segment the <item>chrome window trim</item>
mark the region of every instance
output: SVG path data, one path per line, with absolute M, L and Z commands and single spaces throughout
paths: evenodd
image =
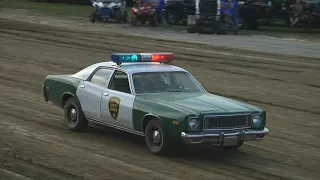
M 87 81 L 98 86 L 100 86 L 104 88 L 108 85 L 112 76 L 114 72 L 114 68 L 113 70 L 112 67 L 104 66 L 98 66 L 97 68 L 92 71 L 92 72 L 85 81 Z M 101 69 L 110 69 L 112 71 L 111 74 L 108 79 L 106 84 L 103 86 L 102 86 L 98 84 L 92 83 L 91 80 L 92 78 L 98 70 L 99 70 Z
M 83 81 L 87 81 L 91 83 L 91 79 L 94 74 L 100 69 L 111 69 L 113 71 L 107 82 L 108 83 L 104 86 L 98 85 L 99 86 L 100 86 L 109 90 L 113 90 L 111 89 L 109 89 L 109 87 L 111 80 L 113 77 L 116 70 L 126 73 L 128 79 L 130 91 L 132 92 L 129 94 L 135 95 L 134 90 L 133 92 L 132 84 L 130 76 L 130 73 L 124 69 L 120 68 L 122 67 L 116 66 L 107 66 L 101 65 L 103 66 L 99 66 L 94 69 L 88 77 Z M 98 84 L 94 84 L 96 85 Z
M 200 84 L 202 83 L 199 83 L 199 82 L 192 74 L 185 70 L 180 71 L 182 70 L 176 71 L 178 70 L 175 70 L 171 71 L 155 71 L 150 73 L 163 72 L 184 72 L 189 75 L 190 75 L 191 79 L 192 79 L 196 82 L 194 83 L 197 84 L 200 88 L 203 91 L 201 92 L 182 92 L 185 93 L 207 93 L 206 89 Z M 132 72 L 130 75 L 131 81 L 132 79 L 132 85 L 133 83 L 133 75 L 136 74 L 144 73 L 148 73 L 148 71 L 142 72 L 138 71 L 140 72 Z M 144 93 L 136 94 L 135 92 L 135 95 L 139 95 L 152 94 L 159 94 L 157 93 Z M 134 85 L 132 88 L 134 89 Z M 163 93 L 165 92 L 161 92 L 159 93 Z M 181 93 L 180 91 L 179 93 Z
M 109 86 L 113 77 L 114 77 L 116 70 L 126 73 L 128 79 L 130 91 L 131 93 L 129 94 L 134 95 L 135 95 L 132 85 L 131 79 L 130 77 L 130 73 L 127 71 L 121 68 L 117 67 L 109 67 L 111 68 L 115 71 L 113 72 L 110 78 L 107 86 L 106 89 L 110 90 L 114 90 L 112 89 L 110 89 Z M 124 92 L 123 92 L 121 93 L 126 93 Z M 116 91 L 115 89 L 114 91 Z

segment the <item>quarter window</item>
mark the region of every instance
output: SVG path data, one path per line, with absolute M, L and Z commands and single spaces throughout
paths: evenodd
M 131 90 L 130 89 L 128 77 L 126 73 L 118 70 L 115 70 L 114 75 L 111 80 L 108 88 L 114 90 L 122 92 L 131 94 Z
M 92 77 L 90 81 L 95 84 L 102 86 L 106 86 L 109 78 L 111 75 L 113 70 L 105 68 L 100 68 L 102 69 L 98 69 Z

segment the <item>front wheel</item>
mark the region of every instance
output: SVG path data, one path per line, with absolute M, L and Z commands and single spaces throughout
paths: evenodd
M 168 153 L 169 151 L 169 140 L 168 140 L 163 128 L 163 125 L 161 121 L 157 119 L 153 119 L 148 122 L 148 123 L 145 130 L 145 138 L 146 144 L 149 150 L 152 154 L 159 155 L 163 155 Z
M 76 98 L 72 97 L 70 98 L 69 98 L 64 106 L 64 110 L 65 122 L 66 123 L 68 128 L 72 131 L 76 131 L 78 132 L 83 131 L 87 128 L 88 122 L 86 119 L 84 114 L 81 108 L 81 106 L 79 102 Z

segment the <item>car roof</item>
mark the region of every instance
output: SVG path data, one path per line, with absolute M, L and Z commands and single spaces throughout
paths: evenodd
M 111 61 L 106 61 L 108 62 L 104 62 L 93 64 L 87 67 L 72 75 L 72 77 L 85 80 L 90 76 L 93 71 L 99 67 L 110 67 L 126 71 L 129 75 L 131 75 L 135 73 L 146 72 L 162 72 L 181 71 L 186 72 L 186 70 L 182 68 L 175 66 L 167 64 L 162 64 L 155 62 L 148 62 L 128 63 L 124 63 L 120 65 L 118 65 L 115 63 Z

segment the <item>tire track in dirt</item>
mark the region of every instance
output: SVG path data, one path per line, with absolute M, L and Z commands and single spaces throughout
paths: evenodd
M 46 75 L 52 73 L 68 73 L 73 72 L 87 65 L 99 61 L 90 59 L 94 56 L 98 59 L 104 59 L 106 53 L 112 53 L 113 49 L 133 51 L 147 49 L 152 50 L 164 50 L 173 49 L 182 58 L 175 63 L 192 71 L 203 80 L 211 80 L 206 86 L 208 90 L 242 98 L 249 98 L 266 102 L 274 102 L 275 95 L 266 95 L 259 98 L 253 87 L 248 86 L 252 80 L 265 89 L 269 85 L 278 87 L 279 90 L 287 88 L 290 93 L 282 94 L 280 98 L 289 98 L 288 105 L 299 107 L 290 96 L 306 98 L 302 90 L 306 90 L 316 98 L 316 88 L 308 87 L 298 83 L 295 77 L 290 77 L 292 82 L 280 84 L 275 80 L 262 81 L 263 77 L 250 75 L 246 66 L 240 66 L 236 63 L 226 66 L 211 65 L 225 68 L 224 72 L 210 69 L 209 63 L 220 60 L 215 54 L 207 54 L 196 63 L 190 60 L 198 55 L 187 55 L 179 48 L 145 46 L 135 47 L 122 46 L 121 44 L 105 43 L 103 39 L 91 38 L 77 38 L 68 34 L 69 39 L 63 39 L 62 34 L 60 41 L 55 43 L 48 42 L 57 39 L 58 34 L 54 36 L 34 33 L 27 37 L 15 36 L 20 39 L 14 39 L 12 35 L 2 32 L 0 40 L 0 96 L 0 113 L 2 118 L 0 122 L 0 146 L 9 150 L 0 152 L 0 163 L 0 168 L 4 169 L 33 178 L 42 176 L 47 179 L 74 179 L 66 174 L 76 174 L 79 179 L 83 177 L 90 179 L 171 179 L 255 179 L 316 179 L 320 174 L 318 169 L 320 157 L 318 150 L 319 144 L 317 126 L 319 115 L 296 110 L 258 103 L 267 109 L 269 115 L 268 126 L 271 130 L 271 136 L 261 143 L 247 143 L 237 152 L 224 152 L 217 149 L 206 152 L 191 151 L 181 157 L 166 158 L 153 156 L 147 152 L 142 139 L 117 131 L 107 131 L 89 127 L 88 133 L 68 133 L 62 122 L 62 111 L 50 104 L 44 103 L 41 96 L 41 84 Z M 308 68 L 287 67 L 288 73 L 293 76 L 296 68 L 307 72 Z M 306 108 L 314 107 L 318 104 L 310 104 L 305 100 L 299 103 Z M 234 69 L 238 69 L 242 72 L 248 71 L 249 76 L 232 73 Z M 284 79 L 284 74 L 278 71 L 274 71 L 274 75 L 280 79 Z M 28 162 L 7 155 L 11 151 Z M 315 81 L 315 73 L 311 70 L 307 77 Z M 236 61 L 234 57 L 229 58 L 222 55 L 223 61 Z M 45 165 L 54 170 L 47 170 L 41 165 Z M 30 159 L 39 164 L 29 164 Z M 39 35 L 43 40 L 35 40 Z M 258 71 L 270 72 L 262 68 Z M 300 91 L 290 89 L 300 88 Z M 243 90 L 246 94 L 238 93 Z M 101 48 L 93 52 L 96 47 Z M 244 90 L 244 86 L 251 87 Z M 25 166 L 19 168 L 20 163 Z M 28 29 L 29 25 L 22 28 Z M 285 103 L 280 101 L 280 106 Z
M 228 173 L 228 171 L 223 170 L 214 166 L 211 169 L 207 166 L 198 164 L 193 161 L 187 160 L 180 160 L 182 159 L 178 160 L 178 161 L 190 164 L 190 168 L 193 167 L 197 167 L 201 166 L 202 168 L 207 169 L 211 172 L 218 172 L 219 174 L 223 173 L 221 174 L 227 175 L 231 177 L 232 175 L 234 178 L 238 177 L 239 179 L 239 175 L 233 176 L 234 175 Z M 272 177 L 274 179 L 287 179 L 280 176 L 271 175 L 265 176 L 265 174 L 262 175 L 262 171 L 257 174 L 252 174 L 252 169 L 247 166 L 249 165 L 245 164 L 244 165 L 249 171 L 250 169 L 251 175 L 249 175 L 255 179 L 259 177 L 259 179 L 267 179 Z M 65 144 L 69 144 L 71 143 L 73 147 L 76 147 L 79 149 L 86 149 L 87 152 L 93 152 L 96 150 L 93 148 L 87 149 L 84 147 L 77 147 L 78 146 L 74 144 L 74 141 L 67 142 L 66 139 L 62 142 Z M 8 124 L 11 126 L 20 129 L 25 129 L 22 131 L 29 131 L 23 127 L 25 126 L 19 125 L 10 125 L 10 123 Z M 239 169 L 237 172 L 241 174 L 239 171 L 241 171 L 245 176 L 247 177 L 242 179 L 248 179 L 248 172 Z M 47 136 L 38 131 L 31 131 L 37 134 L 43 134 L 40 136 L 42 141 L 44 137 L 46 139 L 48 139 L 43 136 Z M 224 164 L 226 159 L 220 159 L 220 160 L 215 157 L 215 161 L 221 161 L 221 164 Z M 31 111 L 30 114 L 24 114 L 28 117 L 33 114 L 38 114 Z M 41 127 L 47 127 L 42 125 L 45 125 L 39 121 L 37 124 L 39 123 L 39 127 L 41 124 Z M 56 144 L 51 140 L 46 140 L 51 144 Z M 235 169 L 231 163 L 229 168 Z M 28 125 L 24 127 L 32 127 L 35 125 Z M 16 117 L 20 119 L 26 120 L 26 118 Z M 22 158 L 28 160 L 28 156 L 24 157 Z M 245 167 L 241 166 L 239 168 L 243 169 Z M 55 130 L 59 130 L 59 128 L 54 128 Z M 25 121 L 28 122 L 33 122 L 31 121 Z M 34 135 L 32 139 L 34 139 Z M 212 167 L 212 162 L 211 165 Z
M 23 119 L 24 123 L 22 124 L 27 124 L 25 123 L 28 122 L 29 125 L 22 126 L 24 125 L 20 124 L 21 125 L 12 124 L 12 122 L 10 122 L 0 123 L 0 124 L 9 126 L 24 132 L 21 132 L 27 136 L 32 136 L 32 139 L 35 140 L 38 138 L 42 138 L 37 140 L 43 140 L 47 142 L 47 143 L 54 144 L 61 146 L 61 144 L 57 142 L 57 140 L 52 139 L 51 135 L 47 136 L 49 135 L 43 134 L 40 129 L 40 131 L 32 131 L 25 128 L 28 127 L 33 127 L 37 125 L 41 127 L 45 127 L 43 122 L 41 123 L 40 121 L 36 123 L 32 121 L 25 121 L 26 119 L 27 118 L 22 118 L 18 116 L 17 115 L 17 119 Z M 69 141 L 67 139 L 63 139 L 61 142 L 62 138 L 59 138 L 60 142 L 66 144 L 72 144 L 73 149 L 74 148 L 81 149 L 87 152 L 93 152 L 97 151 L 96 147 L 94 146 L 90 148 L 87 146 L 80 145 L 84 143 L 83 142 L 75 144 L 74 143 L 76 142 L 72 141 L 67 142 Z M 153 175 L 163 179 L 163 178 L 168 179 L 175 179 L 173 178 L 169 178 L 168 176 L 164 177 L 160 174 L 143 168 L 138 168 L 138 166 L 130 165 L 125 165 L 126 167 L 137 170 L 137 169 L 143 173 L 153 174 Z M 97 157 L 102 158 L 107 158 L 107 160 L 110 160 L 121 166 L 123 166 L 124 161 L 120 161 L 110 157 L 105 157 L 107 156 L 103 155 L 96 154 Z M 18 158 L 32 163 L 38 165 L 42 167 L 43 165 L 44 164 L 38 163 L 34 163 L 34 161 L 29 159 L 32 158 L 26 155 L 17 155 L 17 157 L 21 157 L 23 158 Z M 38 113 L 28 112 L 29 113 L 24 115 L 30 118 L 32 114 L 36 114 Z M 59 172 L 63 174 L 71 174 L 66 172 L 61 172 L 61 169 Z M 54 128 L 54 130 L 58 130 L 59 132 L 59 128 Z M 71 148 L 66 146 L 64 149 Z M 29 122 L 33 124 L 34 125 L 30 125 Z M 9 109 L 8 109 L 4 111 L 9 111 Z M 23 140 L 27 142 L 27 139 Z M 110 152 L 110 149 L 107 151 Z M 52 169 L 53 167 L 52 168 L 48 167 L 46 167 Z M 10 153 L 12 152 L 10 149 Z M 52 129 L 51 126 L 50 129 Z M 30 144 L 32 144 L 31 141 Z M 18 154 L 20 153 L 15 153 Z
M 25 37 L 33 37 L 37 39 L 41 39 L 42 41 L 46 41 L 55 42 L 58 44 L 70 44 L 74 46 L 83 47 L 84 43 L 83 45 L 81 38 L 77 40 L 78 41 L 74 40 L 71 42 L 66 40 L 63 36 L 58 38 L 57 35 L 50 39 L 50 35 L 48 35 L 41 37 L 34 35 L 30 35 L 24 34 Z M 267 104 L 271 105 L 275 105 L 279 107 L 291 108 L 295 110 L 306 111 L 317 114 L 320 114 L 320 111 L 317 110 L 317 108 L 313 108 L 313 110 L 309 110 L 310 108 L 307 109 L 299 107 L 293 107 L 276 103 L 267 102 L 263 101 L 258 101 L 254 99 L 250 98 L 243 99 L 246 100 L 253 102 L 261 103 L 265 102 Z M 279 81 L 281 82 L 292 83 L 292 81 L 287 81 L 277 78 L 265 78 L 265 77 L 260 75 L 260 77 L 258 74 L 252 75 L 245 73 L 233 73 L 233 71 L 223 70 L 218 70 L 226 73 L 241 74 L 247 76 L 258 77 L 266 79 Z M 87 48 L 88 47 L 94 49 L 98 49 L 102 51 L 106 47 L 103 47 L 103 42 L 101 41 L 100 40 L 98 44 L 97 42 L 93 44 L 89 42 L 85 44 Z M 112 44 L 112 48 L 108 47 L 107 46 L 108 51 L 106 52 L 116 52 L 118 48 L 124 47 L 128 47 L 129 50 L 133 46 L 129 46 L 124 44 L 120 44 L 120 46 L 118 42 L 118 44 Z M 187 61 L 193 60 L 195 57 L 194 55 L 187 53 L 180 54 L 180 52 L 175 53 L 180 57 L 181 57 L 182 60 Z M 213 59 L 213 57 L 201 56 L 203 57 L 207 57 L 202 60 L 202 58 L 198 56 L 196 56 L 197 58 L 197 62 L 201 61 L 202 62 L 207 62 L 206 59 L 209 58 Z M 238 65 L 236 66 L 241 67 L 240 63 L 234 64 L 235 63 L 219 62 L 217 63 L 224 64 L 225 64 L 233 66 Z M 312 87 L 313 88 L 318 88 L 320 91 L 320 85 L 311 85 L 307 83 L 302 83 L 298 82 L 301 84 Z M 227 93 L 224 93 L 220 95 L 240 98 L 238 97 L 240 96 L 234 96 Z M 145 51 L 149 48 L 140 46 L 138 47 L 143 51 Z M 251 65 L 241 65 L 246 68 Z M 21 35 L 19 32 L 17 35 Z M 254 68 L 256 67 L 254 66 L 250 66 Z M 170 49 L 166 49 L 164 50 L 168 50 Z M 309 66 L 308 69 L 310 69 Z M 214 69 L 213 67 L 212 70 Z
M 89 31 L 84 30 L 80 31 L 61 30 L 63 28 L 59 28 L 52 26 L 48 26 L 37 24 L 33 24 L 30 27 L 29 23 L 2 19 L 2 21 L 0 17 L 0 23 L 8 26 L 7 29 L 16 30 L 20 30 L 28 32 L 35 32 L 39 34 L 47 34 L 50 32 L 51 35 L 60 35 L 58 36 L 64 35 L 71 36 L 79 38 L 85 37 L 108 40 L 122 41 L 129 42 L 140 41 L 139 44 L 142 43 L 142 44 L 146 43 L 159 44 L 158 42 L 161 42 L 161 46 L 168 46 L 177 48 L 181 48 L 186 50 L 199 51 L 202 53 L 216 53 L 212 50 L 212 46 L 203 45 L 199 44 L 199 48 L 195 49 L 194 47 L 195 43 L 185 43 L 177 41 L 170 41 L 170 43 L 165 40 L 156 40 L 148 38 L 129 36 L 123 34 L 119 34 L 113 33 L 112 36 L 105 36 L 109 34 L 108 33 Z M 236 52 L 241 54 L 242 55 L 248 53 L 252 54 L 244 57 L 251 58 L 258 58 L 275 62 L 279 62 L 284 61 L 283 58 L 290 59 L 292 60 L 284 62 L 288 63 L 301 63 L 301 61 L 318 62 L 319 58 L 303 58 L 294 56 L 284 55 L 278 55 L 277 53 L 277 58 L 280 58 L 282 60 L 271 58 L 258 57 L 259 55 L 270 56 L 275 56 L 268 53 L 247 51 L 245 50 L 241 53 L 238 49 Z M 217 47 L 218 50 L 225 49 L 219 53 L 223 55 L 230 54 L 230 49 L 223 48 Z M 25 26 L 29 26 L 28 28 L 24 28 Z M 110 43 L 111 41 L 107 41 Z
M 224 60 L 233 60 L 233 62 L 239 62 L 236 64 L 232 64 L 235 65 L 240 66 L 239 59 L 235 58 L 235 59 L 223 57 L 209 56 L 199 54 L 195 54 L 185 53 L 184 55 L 190 59 L 191 59 L 190 56 L 194 59 L 194 57 L 200 58 L 198 57 L 211 58 L 215 58 L 212 60 L 215 60 L 219 58 L 224 58 Z M 281 62 L 286 64 L 275 64 L 277 65 L 278 69 L 275 69 L 280 71 L 280 69 L 278 66 L 282 66 L 281 70 L 282 69 L 284 72 L 283 68 L 288 67 L 297 67 L 302 68 L 301 65 L 302 65 L 300 61 L 299 64 L 300 62 L 299 66 L 290 66 L 287 64 L 285 63 L 290 63 L 289 61 L 285 61 L 283 62 L 278 60 L 275 62 Z M 262 63 L 270 66 L 271 63 L 276 63 L 274 62 L 256 61 L 252 60 L 248 59 L 249 60 L 245 59 L 241 60 L 242 64 L 244 62 L 249 62 L 252 64 L 257 63 L 260 65 Z M 92 42 L 96 42 L 102 44 L 103 44 L 107 41 L 108 43 L 110 43 L 110 41 L 108 42 L 107 37 L 106 38 L 101 40 L 100 38 L 97 40 L 87 39 L 79 37 L 76 38 L 79 40 L 88 40 Z M 131 48 L 136 46 L 130 45 L 129 45 L 126 43 L 119 43 L 111 42 L 114 46 L 115 45 L 120 45 L 121 47 L 126 46 Z M 307 68 L 309 69 L 316 68 L 315 70 L 319 70 L 320 68 L 317 68 L 318 65 L 316 64 L 308 64 Z M 68 37 L 72 36 L 67 33 L 63 33 L 65 34 L 57 35 L 52 36 L 55 37 Z M 45 39 L 42 40 L 55 40 L 53 39 L 48 39 L 49 34 L 46 34 Z M 23 34 L 23 30 L 22 32 L 20 31 L 21 32 L 16 32 L 15 35 L 21 35 Z M 26 34 L 24 31 L 25 35 L 23 36 L 27 37 L 32 35 L 29 34 Z M 172 46 L 165 45 L 171 49 L 175 46 L 170 45 Z M 150 42 L 149 45 L 148 47 L 142 49 L 150 48 Z M 251 66 L 253 67 L 260 68 L 257 66 Z M 181 48 L 185 48 L 183 47 L 178 47 L 178 49 Z M 34 36 L 38 38 L 40 37 L 36 36 Z M 158 45 L 161 46 L 165 46 L 163 45 Z M 117 41 L 121 42 L 118 40 L 117 40 Z M 142 43 L 143 44 L 147 42 Z M 220 63 L 224 61 L 219 62 Z
M 3 179 L 9 179 L 10 177 L 10 180 L 34 180 L 26 177 L 13 172 L 3 169 L 0 168 L 0 174 L 1 174 Z
M 185 53 L 186 57 L 195 56 L 196 58 L 203 57 L 203 58 L 215 58 L 215 59 L 222 58 L 226 60 L 233 60 L 233 62 L 238 62 L 240 60 L 236 58 L 233 59 L 232 56 L 231 57 L 229 55 L 227 56 L 226 55 L 222 56 L 211 56 L 204 55 L 199 53 L 195 54 L 194 53 L 186 53 L 186 52 L 184 52 Z M 52 34 L 50 36 L 55 37 L 51 39 L 49 39 L 49 35 L 48 34 L 45 34 L 45 37 L 43 36 L 44 35 L 44 33 L 41 33 L 42 37 L 44 37 L 45 39 L 41 38 L 42 39 L 44 40 L 47 41 L 47 40 L 53 40 L 54 41 L 55 39 L 54 38 L 60 38 L 64 40 L 62 37 L 67 37 L 69 38 L 73 36 L 71 34 L 65 33 L 64 34 L 58 35 L 56 33 L 53 33 L 57 35 L 53 35 Z M 107 41 L 108 42 L 108 40 L 107 37 L 103 39 L 86 39 L 87 38 L 77 37 L 76 36 L 74 38 L 77 38 L 78 40 L 87 40 L 93 42 L 104 44 Z M 10 33 L 15 35 L 20 35 L 20 36 L 29 37 L 29 36 L 33 36 L 24 31 L 10 31 L 6 33 Z M 118 43 L 112 42 L 113 45 L 120 45 L 122 47 L 129 47 L 129 48 L 136 47 L 136 46 L 133 45 L 128 45 L 128 43 L 124 42 L 129 40 L 123 40 L 123 42 L 122 43 L 120 43 L 122 41 L 116 40 Z M 263 64 L 269 65 L 274 62 L 254 61 L 254 60 L 250 60 L 250 57 L 249 60 L 243 59 L 242 62 L 249 62 L 255 64 L 255 63 L 257 64 L 260 65 L 262 62 Z M 175 47 L 176 49 L 182 49 L 186 47 L 176 47 L 171 45 L 159 45 L 160 47 L 168 47 L 169 49 L 169 50 Z M 277 66 L 282 66 L 283 69 L 283 68 L 288 66 L 286 63 L 289 63 L 289 64 L 294 62 L 284 61 L 284 62 L 277 60 L 276 62 L 282 62 L 282 63 L 285 63 L 285 64 L 276 64 Z M 320 69 L 320 68 L 317 68 L 315 66 L 317 66 L 317 64 L 307 64 L 308 66 L 306 68 L 316 68 L 316 69 Z M 142 44 L 148 44 L 148 47 L 142 49 L 150 48 L 150 45 L 152 45 L 152 43 L 144 42 Z M 290 67 L 299 67 L 300 69 L 302 64 L 299 62 L 299 66 L 290 66 Z M 36 34 L 33 37 L 40 38 L 39 36 L 39 34 Z M 200 51 L 193 48 L 194 50 Z M 239 64 L 234 64 L 234 65 L 239 65 Z M 258 68 L 257 66 L 254 66 Z M 140 43 L 139 45 L 141 45 Z M 116 48 L 117 50 L 118 48 Z M 189 49 L 191 49 L 190 47 Z M 209 51 L 210 53 L 211 51 Z M 226 57 L 228 57 L 227 59 Z M 109 41 L 110 44 L 110 41 Z M 205 62 L 205 61 L 202 61 Z M 220 62 L 221 63 L 222 61 Z
M 4 13 L 4 18 L 2 19 L 9 22 L 13 20 L 18 21 L 20 24 L 31 23 L 35 24 L 37 26 L 41 26 L 44 22 L 47 27 L 50 27 L 63 29 L 67 28 L 72 31 L 75 32 L 80 29 L 83 30 L 87 30 L 88 34 L 96 33 L 99 34 L 111 34 L 114 36 L 122 36 L 134 38 L 153 39 L 148 35 L 144 35 L 140 33 L 130 33 L 131 29 L 133 30 L 147 32 L 145 28 L 131 28 L 127 26 L 126 25 L 121 27 L 116 24 L 112 25 L 95 24 L 89 23 L 84 19 L 79 21 L 73 21 L 70 19 L 59 20 L 53 17 L 40 17 L 31 15 L 29 16 L 31 21 L 14 17 Z M 172 41 L 170 42 L 179 42 L 179 43 L 187 41 L 188 44 L 190 39 L 193 42 L 190 44 L 196 44 L 199 48 L 205 46 L 209 46 L 195 41 L 195 36 L 191 34 L 194 38 L 189 39 L 189 38 L 178 40 L 173 40 L 174 38 L 169 37 Z M 226 51 L 230 51 L 229 46 L 222 42 L 223 45 L 228 47 L 223 47 L 211 44 L 210 46 L 220 50 L 224 49 Z M 237 49 L 235 50 L 245 52 L 247 53 L 262 54 L 266 55 L 266 52 L 247 50 Z M 163 43 L 167 39 L 165 36 L 161 36 L 161 31 L 157 31 L 162 38 L 152 38 L 156 41 Z M 263 44 L 258 42 L 246 41 L 246 38 L 238 37 L 246 42 L 256 44 L 259 46 Z M 268 46 L 272 46 L 269 41 L 265 41 L 266 45 L 267 51 L 269 51 Z M 289 42 L 277 41 L 284 46 Z M 163 32 L 168 36 L 172 36 L 176 33 L 169 33 Z M 234 41 L 230 41 L 230 37 L 226 36 L 227 42 L 231 43 Z M 177 33 L 179 37 L 188 35 L 187 33 L 183 33 L 184 35 Z M 279 56 L 279 54 L 272 54 L 270 52 L 268 56 Z M 281 53 L 280 56 L 284 56 L 289 57 L 286 53 L 285 55 Z M 283 49 L 288 53 L 288 47 Z M 217 41 L 221 43 L 221 38 L 218 38 Z M 153 28 L 147 28 L 148 30 L 153 31 Z M 293 47 L 289 46 L 289 49 L 296 49 Z M 129 32 L 125 29 L 130 28 Z M 204 39 L 200 36 L 199 37 L 200 39 Z M 259 40 L 258 38 L 253 41 Z M 309 51 L 314 54 L 315 52 Z M 298 43 L 296 46 L 300 46 Z M 303 51 L 302 54 L 306 54 Z M 205 37 L 210 37 L 209 35 Z M 295 57 L 291 55 L 290 57 Z M 275 46 L 282 47 L 277 45 Z M 235 41 L 236 43 L 239 41 Z M 315 48 L 311 48 L 314 50 Z M 151 33 L 154 34 L 154 32 Z
M 263 67 L 258 67 L 262 65 L 262 64 L 270 66 L 270 65 L 275 63 L 274 61 L 270 62 L 266 61 L 262 61 L 250 60 L 250 58 L 241 60 L 241 63 L 239 63 L 239 59 L 237 57 L 233 57 L 229 55 L 216 56 L 208 55 L 204 55 L 198 52 L 197 54 L 184 52 L 183 51 L 183 56 L 184 54 L 187 59 L 194 59 L 195 57 L 200 58 L 207 58 L 207 60 L 200 60 L 196 59 L 197 61 L 204 62 L 208 62 L 208 58 L 212 58 L 217 62 L 218 58 L 223 58 L 221 59 L 226 60 L 233 61 L 228 65 L 235 65 L 240 66 L 242 62 L 247 62 L 253 64 L 257 64 L 257 66 L 252 66 L 251 64 L 251 67 L 260 68 L 265 68 Z M 38 34 L 33 35 L 26 33 L 28 32 L 20 31 L 6 31 L 6 33 L 9 33 L 25 37 L 32 37 L 44 40 L 45 41 L 49 41 L 47 40 L 54 41 L 58 41 L 54 38 L 60 38 L 63 40 L 61 41 L 60 40 L 56 43 L 61 43 L 66 40 L 62 38 L 64 37 L 68 37 L 68 38 L 72 37 L 72 35 L 67 33 L 61 34 L 53 33 L 57 35 L 47 34 L 45 34 L 41 33 L 42 37 L 41 39 Z M 105 44 L 105 42 L 111 43 L 114 46 L 119 47 L 117 46 L 133 48 L 137 46 L 132 45 L 128 45 L 128 43 L 124 42 L 129 40 L 125 40 L 121 41 L 117 40 L 116 39 L 117 43 L 108 41 L 108 37 L 101 39 L 102 38 L 96 39 L 90 38 L 90 39 L 74 36 L 79 40 L 87 40 L 91 42 L 93 42 L 101 44 Z M 285 61 L 276 60 L 276 62 L 280 63 L 280 62 L 284 64 L 275 64 L 277 68 L 278 69 L 273 69 L 279 71 L 281 70 L 285 71 L 285 67 L 293 67 L 302 68 L 303 63 L 299 62 L 295 62 Z M 158 45 L 157 47 L 158 49 L 158 46 L 163 47 L 167 47 L 166 51 L 167 50 L 172 50 L 172 48 L 179 49 L 184 49 L 187 47 L 176 47 L 172 45 Z M 320 66 L 317 68 L 318 64 L 309 64 L 309 62 L 305 68 L 319 70 Z M 149 48 L 150 50 L 150 45 L 154 45 L 154 44 L 146 42 L 142 42 L 142 44 L 146 44 L 149 46 L 145 47 L 140 46 L 138 47 L 144 50 Z M 291 65 L 289 66 L 288 63 L 298 63 L 298 65 Z M 193 49 L 197 51 L 201 51 L 193 48 L 192 49 Z M 80 44 L 75 44 L 73 45 L 77 46 Z M 218 62 L 219 63 L 225 62 L 223 61 Z M 53 38 L 49 38 L 51 35 Z M 182 53 L 182 52 L 177 52 L 182 54 Z M 210 50 L 207 54 L 211 52 Z M 91 44 L 87 44 L 88 46 Z M 120 48 L 116 48 L 114 49 L 118 49 Z M 191 49 L 191 48 L 187 48 L 187 49 Z M 141 45 L 140 42 L 139 45 Z M 245 65 L 248 66 L 250 65 Z
M 174 45 L 172 44 L 157 44 L 158 43 L 153 41 L 147 40 L 140 40 L 143 42 L 139 42 L 139 45 L 146 45 L 149 49 L 151 44 L 151 46 L 157 45 L 157 47 L 164 47 L 176 49 L 180 49 L 184 51 L 185 55 L 191 56 L 202 57 L 212 57 L 212 54 L 218 55 L 222 58 L 226 58 L 230 60 L 238 60 L 238 58 L 229 53 L 203 49 L 197 49 L 185 46 L 185 44 Z M 68 38 L 73 37 L 79 40 L 89 40 L 93 42 L 102 43 L 108 42 L 112 44 L 131 48 L 137 45 L 129 43 L 127 42 L 134 42 L 140 39 L 133 39 L 127 40 L 129 39 L 121 37 L 95 36 L 89 36 L 84 33 L 80 34 L 77 36 L 72 33 L 63 32 L 59 33 L 55 32 L 51 32 L 50 36 L 57 37 L 63 37 Z M 263 63 L 268 65 L 276 63 L 284 63 L 276 65 L 288 66 L 289 63 L 290 66 L 297 67 L 301 68 L 302 65 L 305 65 L 310 68 L 314 68 L 315 64 L 305 63 L 298 60 L 293 62 L 292 60 L 288 61 L 270 58 L 254 56 L 252 55 L 244 55 L 240 55 L 245 57 L 243 61 L 260 64 Z M 11 33 L 22 36 L 24 34 L 26 38 L 32 33 L 38 35 L 34 37 L 39 37 L 39 35 L 46 35 L 45 39 L 48 38 L 49 34 L 48 32 L 34 31 L 27 30 L 23 29 L 18 30 L 13 30 L 3 32 Z M 195 53 L 189 53 L 184 50 L 192 51 Z M 253 59 L 266 60 L 264 61 L 256 61 Z M 290 64 L 297 64 L 295 66 Z M 316 61 L 311 61 L 312 63 Z
M 268 103 L 261 101 L 257 101 L 253 99 L 247 99 L 249 98 L 244 99 L 244 97 L 242 100 L 254 102 L 273 105 L 280 107 L 282 107 L 291 108 L 295 110 L 306 111 L 305 109 L 296 108 L 292 107 L 289 107 L 277 104 L 272 103 Z M 240 98 L 237 96 L 233 96 L 229 94 L 222 93 L 222 95 L 220 92 L 220 96 L 221 95 L 227 96 L 235 98 Z M 319 112 L 315 111 L 307 111 L 310 112 L 318 114 L 317 113 Z M 281 80 L 277 79 L 275 79 L 279 81 Z M 284 82 L 283 80 L 282 82 Z M 214 92 L 213 90 L 212 92 Z

